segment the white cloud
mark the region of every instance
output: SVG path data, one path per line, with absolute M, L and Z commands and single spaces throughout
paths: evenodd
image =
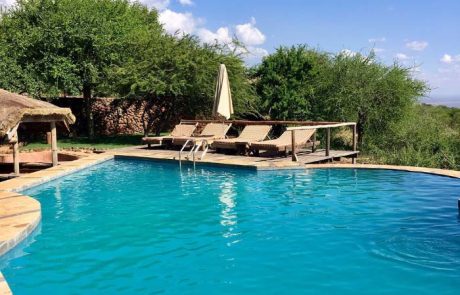
M 173 34 L 177 32 L 187 34 L 191 34 L 195 32 L 196 26 L 200 24 L 202 20 L 194 18 L 192 14 L 187 12 L 188 13 L 180 13 L 167 9 L 160 12 L 159 17 L 159 23 L 163 24 L 164 28 L 168 33 Z
M 216 42 L 220 44 L 226 44 L 230 45 L 230 48 L 233 48 L 232 44 L 234 33 L 247 49 L 248 50 L 242 50 L 237 48 L 238 52 L 244 56 L 247 62 L 252 63 L 259 60 L 262 57 L 268 55 L 268 51 L 259 46 L 265 42 L 265 35 L 257 28 L 255 26 L 256 21 L 252 17 L 250 23 L 240 24 L 233 27 L 221 27 L 214 31 L 209 29 L 204 26 L 204 20 L 194 17 L 190 12 L 181 13 L 169 9 L 165 9 L 159 12 L 159 20 L 163 25 L 166 32 L 170 34 L 174 34 L 178 32 L 180 34 L 193 34 L 198 36 L 203 43 L 208 43 L 212 44 Z
M 169 5 L 170 4 L 170 0 L 140 0 L 140 2 L 148 6 L 148 7 L 152 7 L 157 9 L 161 11 L 162 10 L 166 9 Z
M 378 47 L 371 49 L 376 53 L 380 53 L 385 51 L 385 49 L 381 48 L 376 48 Z
M 386 38 L 385 37 L 382 37 L 378 38 L 372 38 L 368 39 L 368 42 L 371 43 L 386 42 Z
M 352 57 L 358 54 L 356 53 L 358 52 L 353 51 L 349 49 L 344 49 L 340 51 L 340 54 L 342 54 L 346 56 Z
M 440 60 L 442 62 L 448 64 L 456 63 L 460 63 L 460 54 L 454 56 L 449 54 L 444 54 Z
M 16 3 L 16 0 L 0 0 L 0 7 L 9 7 Z
M 408 60 L 410 57 L 403 53 L 398 53 L 394 56 L 399 60 L 404 61 L 404 60 Z
M 184 6 L 192 6 L 194 4 L 192 0 L 179 0 L 179 3 Z
M 266 39 L 265 35 L 256 27 L 255 26 L 256 22 L 254 17 L 252 17 L 250 22 L 248 23 L 238 25 L 235 27 L 236 31 L 236 35 L 240 41 L 241 41 L 245 44 L 250 45 L 260 45 L 264 43 Z
M 444 54 L 440 61 L 444 63 L 445 63 L 449 64 L 453 62 L 453 58 L 452 56 L 448 54 Z
M 266 49 L 258 47 L 248 47 L 248 53 L 250 56 L 257 57 L 257 58 L 264 57 L 270 54 L 268 52 Z
M 213 43 L 217 42 L 223 44 L 229 43 L 232 41 L 232 37 L 231 37 L 229 28 L 227 27 L 221 27 L 215 32 L 213 32 L 205 28 L 201 28 L 197 30 L 197 34 L 200 39 L 205 43 Z
M 408 42 L 405 44 L 407 48 L 411 49 L 412 50 L 418 51 L 422 51 L 429 45 L 428 42 L 424 41 L 410 41 L 412 42 Z
M 410 69 L 410 70 L 412 73 L 413 74 L 417 75 L 422 73 L 422 70 L 420 66 L 415 66 Z
M 261 59 L 269 54 L 268 51 L 263 48 L 259 47 L 254 47 L 248 46 L 250 47 L 247 47 L 245 52 L 238 52 L 242 54 L 243 54 L 246 63 L 250 65 L 253 65 L 258 63 Z

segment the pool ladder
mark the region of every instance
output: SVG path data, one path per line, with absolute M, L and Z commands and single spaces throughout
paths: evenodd
M 209 148 L 209 144 L 208 144 L 207 140 L 204 139 L 197 142 L 195 139 L 188 139 L 184 144 L 179 152 L 179 164 L 181 167 L 182 161 L 182 154 L 187 146 L 189 146 L 189 144 L 193 144 L 192 147 L 188 153 L 185 157 L 185 159 L 190 160 L 191 157 L 192 159 L 194 168 L 195 168 L 196 162 L 196 155 L 200 149 L 201 148 L 203 149 L 199 159 L 203 159 L 205 156 Z

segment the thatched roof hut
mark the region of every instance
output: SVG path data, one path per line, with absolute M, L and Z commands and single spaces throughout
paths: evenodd
M 64 122 L 66 125 L 75 123 L 75 117 L 69 108 L 61 108 L 47 102 L 42 101 L 6 91 L 7 90 L 0 89 L 0 140 L 7 137 L 7 140 L 11 139 L 11 136 L 18 124 L 22 122 L 49 122 L 53 121 L 58 122 Z
M 40 123 L 44 122 L 50 124 L 51 138 L 51 148 L 53 167 L 58 164 L 56 123 L 61 122 L 67 125 L 75 123 L 75 117 L 69 108 L 61 108 L 49 103 L 6 91 L 0 88 L 0 142 L 5 142 L 13 145 L 14 174 L 19 175 L 19 164 L 18 131 L 18 127 L 20 123 Z

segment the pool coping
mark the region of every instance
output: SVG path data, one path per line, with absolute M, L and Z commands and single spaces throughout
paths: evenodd
M 0 256 L 6 253 L 20 243 L 35 230 L 41 220 L 41 206 L 39 202 L 33 198 L 19 193 L 18 192 L 53 180 L 101 163 L 113 159 L 133 159 L 168 162 L 178 162 L 178 160 L 170 159 L 162 159 L 155 156 L 150 156 L 143 153 L 120 151 L 113 151 L 101 154 L 95 154 L 75 161 L 62 163 L 58 166 L 23 175 L 16 178 L 0 182 Z M 327 169 L 379 169 L 423 173 L 460 179 L 460 171 L 421 167 L 388 165 L 360 164 L 349 164 L 337 163 L 300 165 L 296 166 L 291 165 L 271 167 L 265 165 L 261 165 L 210 161 L 203 160 L 195 163 L 199 166 L 207 166 L 228 167 L 249 169 L 259 171 L 290 170 Z M 0 295 L 12 293 L 6 280 L 0 272 Z M 194 165 L 189 162 L 185 162 L 184 165 Z

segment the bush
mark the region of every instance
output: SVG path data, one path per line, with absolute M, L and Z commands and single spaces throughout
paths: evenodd
M 456 122 L 451 121 L 451 117 L 446 109 L 432 106 L 416 105 L 404 120 L 397 124 L 394 124 L 389 131 L 381 134 L 380 138 L 376 138 L 365 147 L 366 153 L 373 157 L 375 161 L 380 163 L 402 165 L 433 167 L 452 169 L 460 169 L 460 130 Z

